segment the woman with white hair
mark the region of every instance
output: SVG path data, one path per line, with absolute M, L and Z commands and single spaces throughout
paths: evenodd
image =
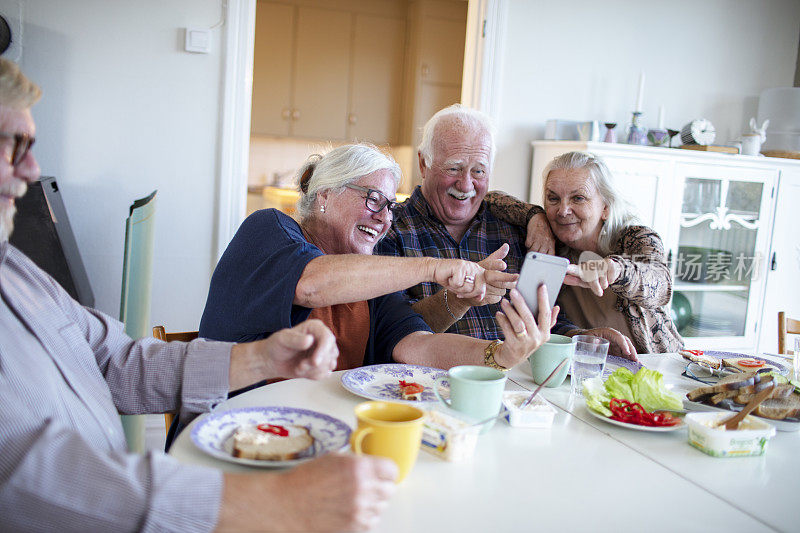
M 605 163 L 593 153 L 575 151 L 555 157 L 543 170 L 543 201 L 546 215 L 557 241 L 557 254 L 570 259 L 571 265 L 558 301 L 573 322 L 581 328 L 610 327 L 631 338 L 638 353 L 676 352 L 683 347 L 683 341 L 671 319 L 669 306 L 672 290 L 671 274 L 666 262 L 662 241 L 655 231 L 639 224 L 628 202 L 621 196 Z
M 539 326 L 519 293 L 513 290 L 496 317 L 506 334 L 506 342 L 489 342 L 461 335 L 434 334 L 399 291 L 422 282 L 436 282 L 460 297 L 473 298 L 486 293 L 484 269 L 477 263 L 456 259 L 384 257 L 371 255 L 374 246 L 389 230 L 400 172 L 397 162 L 368 144 L 341 146 L 322 156 L 313 156 L 299 172 L 301 196 L 298 206 L 299 224 L 274 208 L 255 212 L 244 221 L 215 268 L 199 332 L 202 337 L 219 340 L 251 340 L 266 337 L 272 332 L 310 318 L 318 318 L 334 332 L 340 353 L 336 369 L 347 369 L 376 363 L 400 362 L 445 368 L 470 363 L 508 369 L 517 364 L 549 338 L 552 311 L 540 294 Z

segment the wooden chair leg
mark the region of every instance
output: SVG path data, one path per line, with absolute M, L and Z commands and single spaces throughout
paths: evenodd
M 781 311 L 778 314 L 778 354 L 787 354 L 786 347 L 786 340 L 787 332 L 786 319 L 785 312 Z
M 167 432 L 168 432 L 173 420 L 176 416 L 172 413 L 166 413 L 164 414 L 165 420 L 165 427 Z

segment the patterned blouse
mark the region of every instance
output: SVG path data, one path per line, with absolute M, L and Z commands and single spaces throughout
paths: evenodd
M 615 309 L 621 313 L 628 324 L 634 345 L 639 353 L 657 353 L 676 352 L 683 348 L 683 340 L 672 321 L 669 307 L 672 291 L 672 277 L 666 261 L 663 244 L 658 234 L 653 230 L 644 226 L 633 225 L 624 229 L 620 238 L 613 248 L 613 252 L 609 257 L 623 269 L 616 281 L 608 287 L 617 295 Z M 558 249 L 558 254 L 565 257 L 571 257 L 579 253 L 562 244 Z M 582 327 L 603 327 L 605 324 L 577 324 Z M 565 286 L 562 292 L 567 289 L 589 291 L 589 289 Z

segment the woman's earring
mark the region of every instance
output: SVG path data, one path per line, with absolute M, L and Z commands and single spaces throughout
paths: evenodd
M 325 213 L 325 207 L 323 204 L 320 208 L 320 212 Z

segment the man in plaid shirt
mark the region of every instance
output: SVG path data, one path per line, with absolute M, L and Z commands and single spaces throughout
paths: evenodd
M 515 225 L 505 220 L 526 220 L 534 241 L 533 250 L 553 254 L 554 238 L 541 208 L 522 203 L 505 195 L 492 193 L 485 199 L 495 152 L 492 126 L 488 117 L 479 111 L 455 104 L 438 112 L 425 125 L 418 155 L 423 184 L 415 188 L 410 198 L 396 208 L 392 228 L 375 248 L 375 254 L 396 256 L 458 258 L 478 262 L 485 268 L 486 294 L 482 300 L 457 298 L 434 283 L 424 283 L 406 290 L 415 310 L 421 314 L 435 332 L 447 331 L 490 340 L 503 339 L 502 332 L 494 316 L 501 310 L 499 303 L 508 290 L 514 287 L 525 256 L 526 227 Z M 625 346 L 621 334 L 607 327 L 581 331 L 563 313 L 559 313 L 558 320 L 550 332 L 563 335 L 592 334 L 607 338 L 614 344 Z

